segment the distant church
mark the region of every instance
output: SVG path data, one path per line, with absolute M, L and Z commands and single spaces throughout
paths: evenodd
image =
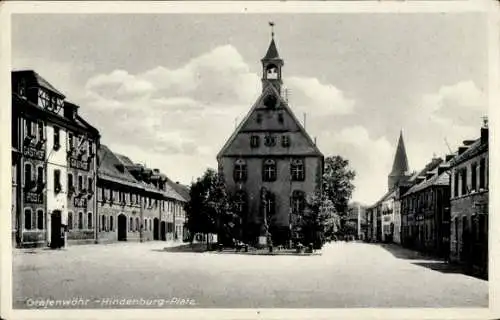
M 266 54 L 262 60 L 262 92 L 248 113 L 230 137 L 217 156 L 219 171 L 223 176 L 227 190 L 238 199 L 238 209 L 243 225 L 243 237 L 249 243 L 264 243 L 269 231 L 274 245 L 288 244 L 292 236 L 291 230 L 299 215 L 305 211 L 307 197 L 320 190 L 324 157 L 298 120 L 287 103 L 282 97 L 282 69 L 285 63 L 279 56 L 273 33 L 272 39 Z

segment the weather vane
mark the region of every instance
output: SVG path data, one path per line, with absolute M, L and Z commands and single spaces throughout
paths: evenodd
M 269 21 L 269 25 L 271 28 L 271 33 L 273 39 L 274 37 L 274 25 L 275 25 L 273 21 Z

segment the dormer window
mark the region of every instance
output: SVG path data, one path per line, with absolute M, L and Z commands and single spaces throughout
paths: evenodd
M 250 138 L 250 145 L 252 148 L 256 148 L 259 147 L 260 139 L 260 137 L 256 135 L 252 135 Z

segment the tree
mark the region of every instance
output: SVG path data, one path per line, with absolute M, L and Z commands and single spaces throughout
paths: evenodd
M 324 172 L 322 181 L 323 191 L 323 196 L 327 199 L 331 201 L 340 220 L 340 228 L 343 229 L 348 210 L 348 203 L 354 190 L 354 186 L 352 182 L 355 177 L 355 171 L 349 168 L 349 161 L 339 156 L 334 156 L 325 158 Z
M 190 193 L 190 200 L 185 207 L 187 222 L 187 227 L 190 232 L 192 244 L 195 234 L 200 233 L 207 235 L 207 243 L 209 238 L 207 234 L 216 232 L 217 222 L 217 218 L 214 213 L 214 211 L 210 205 L 210 197 L 213 192 L 217 175 L 216 171 L 210 168 L 205 171 L 202 177 L 198 178 L 195 182 L 191 184 Z
M 190 201 L 186 205 L 187 226 L 191 235 L 191 244 L 196 233 L 204 233 L 207 237 L 207 246 L 210 233 L 217 233 L 219 242 L 221 238 L 226 238 L 237 232 L 233 229 L 238 226 L 236 218 L 233 199 L 228 195 L 222 178 L 215 170 L 208 168 L 203 175 L 192 184 L 190 190 Z

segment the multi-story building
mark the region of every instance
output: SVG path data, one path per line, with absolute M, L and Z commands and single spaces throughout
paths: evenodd
M 448 254 L 450 221 L 449 200 L 450 194 L 448 164 L 440 159 L 435 158 L 428 167 L 431 169 L 421 173 L 417 178 L 416 182 L 401 198 L 401 210 L 402 214 L 405 218 L 402 232 L 404 240 L 404 244 L 412 248 L 425 252 L 444 257 Z
M 292 238 L 291 231 L 296 219 L 301 216 L 306 207 L 307 196 L 321 191 L 321 179 L 323 171 L 323 155 L 294 114 L 287 102 L 281 97 L 282 83 L 282 68 L 285 62 L 280 57 L 273 37 L 266 54 L 262 60 L 262 93 L 217 156 L 219 169 L 229 193 L 236 194 L 240 201 L 240 214 L 242 218 L 244 237 L 249 243 L 265 244 L 269 235 L 275 245 L 289 245 Z
M 13 200 L 16 209 L 13 227 L 17 246 L 32 246 L 49 245 L 53 247 L 60 247 L 65 244 L 68 216 L 68 210 L 67 191 L 65 181 L 70 164 L 66 154 L 66 137 L 68 132 L 76 132 L 94 145 L 98 144 L 99 138 L 99 132 L 85 121 L 73 108 L 71 104 L 65 101 L 65 96 L 34 71 L 12 71 L 12 145 L 14 153 L 13 162 L 15 173 L 16 194 Z M 94 207 L 91 201 L 89 208 L 85 207 L 85 211 L 94 212 Z M 90 174 L 95 184 L 95 171 L 89 170 Z M 93 164 L 93 158 L 87 156 L 86 160 Z
M 177 240 L 175 235 L 176 225 L 182 226 L 179 234 L 182 240 L 182 229 L 186 218 L 178 208 L 183 207 L 186 200 L 177 193 L 170 185 L 167 177 L 157 169 L 150 169 L 141 164 L 135 163 L 126 156 L 113 153 L 107 146 L 101 145 L 99 150 L 98 193 L 99 231 L 98 242 L 126 241 Z M 178 214 L 177 219 L 174 214 Z
M 483 275 L 487 275 L 488 265 L 488 212 L 489 196 L 488 187 L 489 177 L 488 134 L 487 121 L 480 131 L 480 138 L 464 142 L 458 149 L 458 154 L 450 161 L 451 191 L 451 232 L 450 261 L 467 264 Z

